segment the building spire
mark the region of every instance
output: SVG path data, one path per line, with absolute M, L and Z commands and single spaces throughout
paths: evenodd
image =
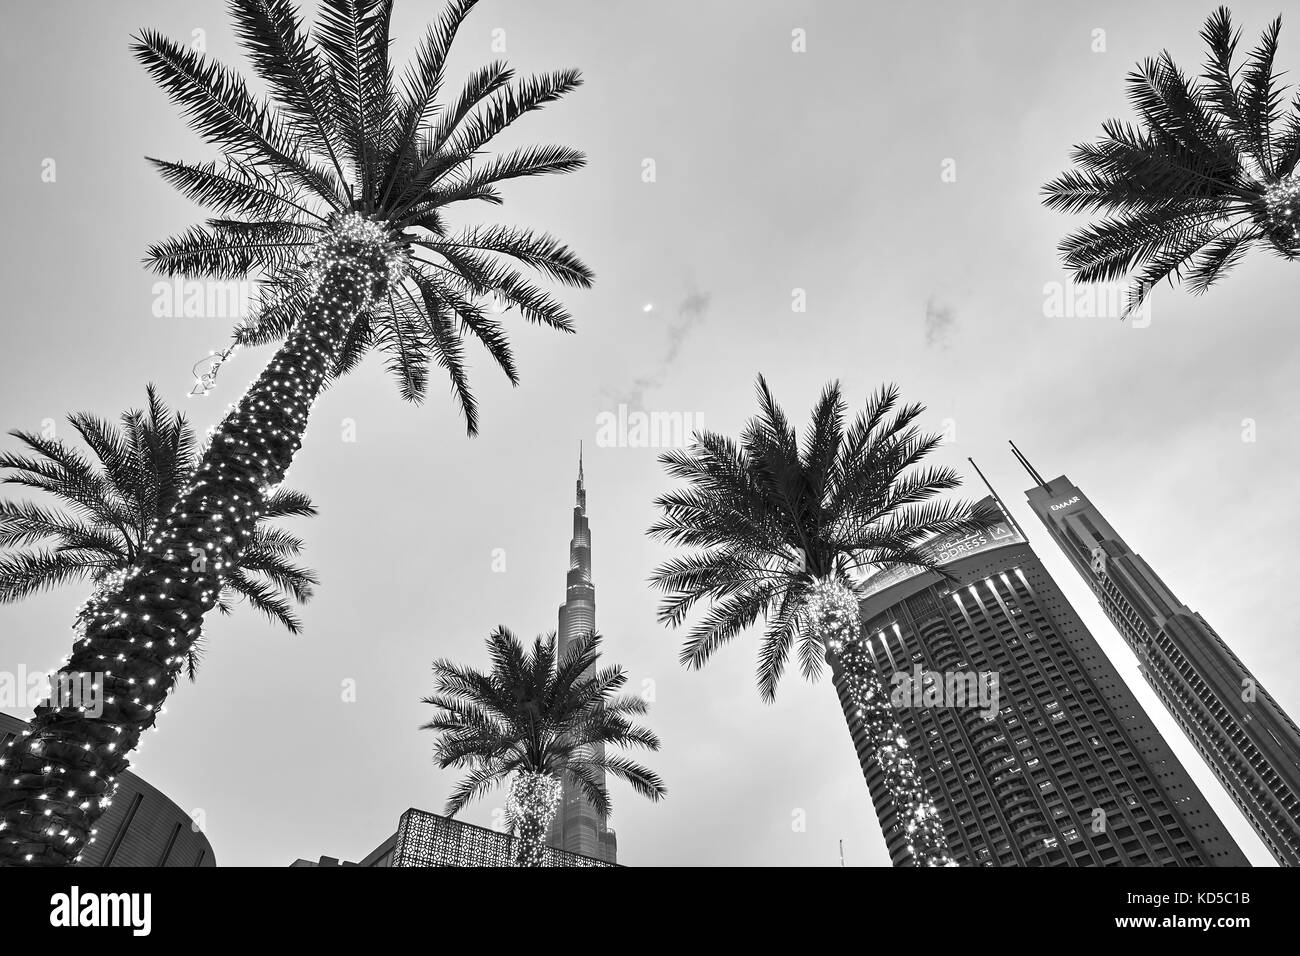
M 1027 542 L 1027 537 L 996 491 L 975 462 L 972 457 L 968 457 L 968 461 L 982 480 L 1001 512 L 1015 531 Z
M 1050 486 L 1034 468 L 1025 456 L 1016 446 L 1013 442 L 1009 441 L 1013 454 L 1039 486 L 1050 492 Z
M 579 463 L 577 480 L 576 485 L 576 505 L 581 512 L 585 514 L 586 503 L 585 486 L 583 467 L 582 444 L 580 439 Z

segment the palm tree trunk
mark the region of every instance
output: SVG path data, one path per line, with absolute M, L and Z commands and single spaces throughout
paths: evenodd
M 217 429 L 189 487 L 163 525 L 155 529 L 139 562 L 120 587 L 104 597 L 60 673 L 93 675 L 101 690 L 101 714 L 49 701 L 37 708 L 28 733 L 15 740 L 0 761 L 0 865 L 60 866 L 73 863 L 86 846 L 142 733 L 153 726 L 201 628 L 205 614 L 213 608 L 232 560 L 248 545 L 269 493 L 281 483 L 301 443 L 310 410 L 330 371 L 347 330 L 387 279 L 382 251 L 372 243 L 340 237 L 320 249 L 320 282 L 316 295 L 262 374 Z
M 519 772 L 512 779 L 507 811 L 516 841 L 515 864 L 521 867 L 540 867 L 544 865 L 546 834 L 558 807 L 561 791 L 560 783 L 556 778 L 546 774 Z
M 865 732 L 868 751 L 880 767 L 884 784 L 892 798 L 899 825 L 902 829 L 915 866 L 955 866 L 945 840 L 938 812 L 908 751 L 907 739 L 862 637 L 856 633 L 852 638 L 837 643 L 829 634 L 823 645 L 837 650 L 828 650 L 826 657 L 831 666 L 851 736 L 855 738 L 859 727 Z

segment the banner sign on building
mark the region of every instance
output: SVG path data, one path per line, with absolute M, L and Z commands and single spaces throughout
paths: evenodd
M 919 552 L 934 563 L 941 566 L 972 555 L 1010 544 L 1025 543 L 1025 539 L 1006 521 L 1000 521 L 988 531 L 970 534 L 954 533 L 938 536 L 920 547 Z M 880 592 L 894 585 L 923 573 L 921 568 L 903 566 L 881 570 L 867 578 L 859 596 L 865 598 Z

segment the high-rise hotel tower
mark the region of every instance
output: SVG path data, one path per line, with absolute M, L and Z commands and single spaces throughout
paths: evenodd
M 1280 865 L 1300 866 L 1300 730 L 1201 615 L 1180 602 L 1142 557 L 1134 553 L 1086 496 L 1063 475 L 1047 483 L 1014 446 L 1013 451 L 1037 484 L 1026 492 L 1029 505 L 1096 595 L 1106 613 L 1139 660 L 1141 672 L 1226 789 Z
M 572 535 L 569 550 L 569 569 L 567 574 L 565 602 L 559 607 L 557 651 L 561 657 L 573 641 L 595 629 L 595 592 L 591 576 L 591 542 L 589 522 L 586 513 L 586 497 L 582 458 L 580 450 Z M 561 802 L 548 834 L 548 844 L 553 847 L 610 862 L 616 862 L 616 834 L 608 828 L 582 793 L 566 781 L 563 785 Z M 597 771 L 597 776 L 604 783 L 604 771 Z
M 888 691 L 898 694 L 898 673 L 910 678 L 910 692 L 895 700 L 898 718 L 924 782 L 940 814 L 951 854 L 963 866 L 1245 866 L 1249 863 L 1009 517 L 985 534 L 940 536 L 926 545 L 946 574 L 886 571 L 867 579 L 861 603 L 863 634 Z M 890 796 L 861 729 L 853 737 L 894 865 L 912 865 Z

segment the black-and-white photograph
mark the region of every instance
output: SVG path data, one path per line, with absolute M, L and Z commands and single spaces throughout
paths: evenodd
M 1292 890 L 1265 872 L 1300 862 L 1300 654 L 1291 579 L 1300 538 L 1300 330 L 1300 9 L 1258 0 L 313 0 L 52 0 L 3 6 L 0 175 L 8 206 L 0 250 L 0 864 L 24 898 L 8 925 L 182 939 L 192 898 L 261 886 L 325 909 L 363 898 L 376 919 L 397 909 L 379 877 L 284 873 L 331 868 L 468 869 L 453 885 L 470 897 L 519 893 L 490 869 L 600 867 L 604 874 L 536 876 L 538 899 L 636 885 L 638 868 L 860 868 L 849 887 L 908 920 L 932 918 L 926 895 L 1014 896 L 1045 920 L 1069 898 L 1081 913 L 1068 932 L 1134 939 L 1168 928 L 1234 942 L 1271 923 L 1259 900 Z M 1023 875 L 1024 868 L 1106 868 L 1085 882 Z M 895 882 L 888 868 L 984 870 Z M 275 925 L 275 903 L 250 898 L 239 911 Z M 397 892 L 448 895 L 443 874 Z

